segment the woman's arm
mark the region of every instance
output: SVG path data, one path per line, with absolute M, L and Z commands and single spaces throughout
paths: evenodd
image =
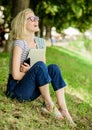
M 29 69 L 29 65 L 28 64 L 24 65 L 20 65 L 21 56 L 22 52 L 22 49 L 20 47 L 16 46 L 14 46 L 13 51 L 12 64 L 12 75 L 15 80 L 21 80 L 25 74 L 25 72 Z

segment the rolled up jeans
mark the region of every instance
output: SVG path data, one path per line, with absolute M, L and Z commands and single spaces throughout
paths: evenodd
M 36 63 L 27 71 L 27 73 L 25 75 L 20 81 L 14 80 L 11 74 L 9 75 L 7 87 L 6 94 L 8 97 L 15 98 L 20 101 L 22 101 L 31 100 L 31 101 L 36 99 L 37 98 L 41 95 L 39 88 L 40 87 L 42 87 L 47 84 L 51 82 L 52 86 L 54 90 L 55 91 L 56 91 L 66 86 L 66 83 L 65 83 L 60 70 L 58 66 L 54 64 L 49 64 L 51 65 L 46 66 L 46 64 L 41 61 L 40 61 Z

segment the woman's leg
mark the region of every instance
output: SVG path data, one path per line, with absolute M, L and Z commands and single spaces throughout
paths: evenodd
M 41 94 L 39 90 L 39 87 L 44 86 L 44 85 L 49 83 L 50 81 L 51 83 L 51 79 L 48 73 L 48 71 L 46 65 L 42 62 L 37 62 L 34 66 L 33 65 L 31 69 L 30 67 L 30 69 L 25 75 L 22 79 L 22 80 L 19 81 L 16 86 L 14 91 L 17 99 L 20 100 L 33 100 L 35 99 Z
M 64 88 L 62 88 L 56 91 L 56 93 L 57 100 L 59 107 L 60 112 L 61 110 L 62 115 L 66 117 L 69 121 L 71 123 L 74 125 L 75 125 L 75 124 L 68 110 L 65 99 Z
M 45 108 L 41 109 L 43 110 L 46 112 L 47 110 L 47 114 L 49 112 L 53 112 L 54 116 L 59 119 L 63 119 L 63 117 L 59 110 L 57 108 L 52 100 L 51 96 L 50 95 L 49 88 L 49 84 L 46 84 L 46 85 L 39 87 L 39 89 L 44 100 L 46 109 Z M 44 110 L 44 109 L 45 109 L 46 110 Z
M 43 100 L 44 98 L 45 104 L 49 104 L 51 108 L 48 109 L 52 109 L 54 105 L 54 104 L 50 95 L 49 88 L 49 84 L 47 84 L 41 87 L 39 87 L 39 89 L 41 93 Z
M 35 99 L 41 94 L 45 102 L 46 109 L 50 112 L 51 112 L 53 108 L 55 108 L 54 111 L 55 116 L 57 116 L 57 118 L 61 119 L 62 117 L 62 116 L 58 109 L 55 107 L 54 102 L 53 102 L 49 92 L 49 84 L 51 81 L 51 79 L 49 75 L 47 66 L 42 62 L 37 62 L 26 74 L 23 78 L 17 85 L 15 89 L 16 98 L 19 100 L 26 100 L 30 99 L 33 100 Z
M 46 107 L 49 112 L 52 111 L 53 108 L 56 108 L 54 109 L 54 113 L 60 120 L 62 117 L 62 116 L 59 111 L 55 106 L 53 101 L 52 100 L 51 95 L 50 97 L 49 86 L 49 82 L 51 82 L 51 79 L 49 75 L 47 66 L 42 62 L 40 62 L 39 70 L 37 74 L 36 75 L 36 82 L 38 87 L 39 85 L 39 89 L 42 96 L 44 100 L 45 104 Z
M 68 111 L 65 99 L 64 88 L 66 85 L 64 81 L 61 73 L 60 70 L 57 65 L 49 65 L 48 67 L 48 71 L 50 76 L 52 80 L 51 82 L 54 89 L 56 93 L 57 101 L 59 108 L 63 116 L 64 115 L 71 123 L 75 124 L 74 123 L 71 116 L 70 115 Z

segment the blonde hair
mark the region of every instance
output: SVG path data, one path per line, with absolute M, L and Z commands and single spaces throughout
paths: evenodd
M 29 8 L 26 9 L 18 13 L 16 17 L 12 20 L 11 25 L 10 39 L 12 40 L 19 39 L 24 39 L 26 35 L 26 30 L 25 26 L 26 22 L 25 15 L 27 13 L 35 13 Z

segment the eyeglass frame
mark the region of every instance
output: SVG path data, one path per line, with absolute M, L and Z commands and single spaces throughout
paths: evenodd
M 27 20 L 31 20 L 32 22 L 39 21 L 39 17 L 37 16 L 31 16 L 27 18 Z

